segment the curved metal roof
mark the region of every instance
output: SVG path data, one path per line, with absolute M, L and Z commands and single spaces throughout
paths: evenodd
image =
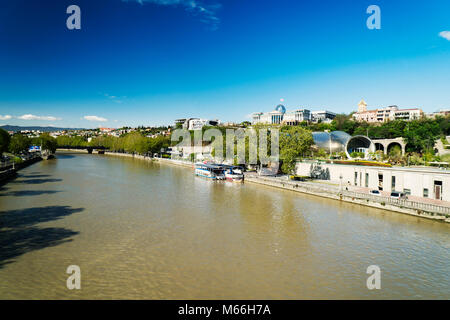
M 334 131 L 330 132 L 312 132 L 314 142 L 317 147 L 333 153 L 340 152 L 344 151 L 349 159 L 350 157 L 348 148 L 351 147 L 352 149 L 360 147 L 369 149 L 371 151 L 375 150 L 373 142 L 368 137 L 362 136 L 351 136 L 345 132 L 341 131 Z

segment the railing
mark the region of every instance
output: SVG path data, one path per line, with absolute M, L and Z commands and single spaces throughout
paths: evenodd
M 0 161 L 0 171 L 2 171 L 8 168 L 13 166 L 13 162 L 12 160 L 9 160 L 5 161 Z
M 428 212 L 437 213 L 443 215 L 450 215 L 450 207 L 435 204 L 420 202 L 413 201 L 405 199 L 397 199 L 389 197 L 383 196 L 372 195 L 370 194 L 351 191 L 340 191 L 343 195 L 360 199 L 369 200 L 375 202 L 395 205 L 396 206 L 412 209 L 420 210 Z
M 316 183 L 300 181 L 295 181 L 285 180 L 279 177 L 271 177 L 255 175 L 246 175 L 244 179 L 253 179 L 257 180 L 264 181 L 269 184 L 283 187 L 287 187 L 293 190 L 301 191 L 301 189 L 306 189 L 305 192 L 310 191 L 317 193 L 322 193 L 333 194 L 337 196 L 339 188 L 331 185 L 327 186 L 321 186 Z
M 15 165 L 16 167 L 20 166 L 20 163 L 14 163 L 14 161 L 10 159 L 9 159 L 5 161 L 0 161 L 0 171 L 5 171 L 3 170 L 12 169 Z M 22 157 L 26 158 L 22 161 L 27 161 L 32 159 L 40 157 L 40 154 L 30 154 L 32 155 L 26 155 Z
M 307 189 L 307 191 L 318 193 L 325 193 L 338 196 L 341 194 L 344 196 L 375 202 L 382 204 L 387 204 L 410 209 L 420 210 L 433 213 L 444 216 L 450 215 L 450 207 L 441 205 L 413 201 L 405 199 L 397 199 L 389 197 L 373 195 L 366 193 L 343 190 L 341 190 L 336 186 L 320 186 L 315 183 L 310 182 L 292 181 L 280 179 L 279 177 L 266 177 L 255 175 L 249 175 L 244 178 L 248 179 L 261 180 L 273 185 L 290 188 L 289 189 L 301 191 L 301 189 Z

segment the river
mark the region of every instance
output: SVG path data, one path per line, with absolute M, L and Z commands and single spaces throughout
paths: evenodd
M 40 162 L 21 170 L 17 178 L 0 187 L 0 299 L 415 299 L 450 299 L 450 225 L 401 214 L 249 183 L 213 182 L 193 175 L 192 170 L 168 164 L 120 157 L 82 154 L 58 153 L 56 159 Z M 78 265 L 81 271 L 81 290 L 69 290 L 66 286 L 68 265 Z M 381 290 L 367 290 L 366 281 L 369 276 L 366 271 L 371 264 L 381 268 Z

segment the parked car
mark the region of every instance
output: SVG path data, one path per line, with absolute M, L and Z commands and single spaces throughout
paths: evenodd
M 391 193 L 391 198 L 398 199 L 407 199 L 407 195 L 404 193 L 402 192 L 398 192 L 394 191 L 392 192 Z
M 306 181 L 306 179 L 307 177 L 295 175 L 290 175 L 289 178 L 290 180 L 299 181 Z
M 370 190 L 370 194 L 373 195 L 381 196 L 381 192 L 378 190 Z

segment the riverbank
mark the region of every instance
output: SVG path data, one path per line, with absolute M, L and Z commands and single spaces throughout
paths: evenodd
M 395 212 L 443 222 L 450 223 L 450 217 L 447 212 L 447 208 L 403 200 L 398 200 L 350 191 L 340 190 L 332 185 L 321 184 L 312 182 L 295 182 L 287 180 L 285 177 L 266 177 L 251 173 L 245 175 L 245 181 L 283 189 L 336 200 L 353 203 L 361 205 Z
M 391 199 L 387 197 L 371 196 L 371 195 L 358 192 L 340 190 L 334 185 L 329 185 L 324 183 L 312 182 L 288 181 L 285 176 L 280 177 L 260 176 L 254 173 L 245 173 L 245 182 L 248 182 L 307 194 L 320 197 L 357 204 L 365 206 L 414 216 L 442 222 L 450 223 L 450 208 L 423 203 L 404 200 Z M 105 152 L 104 155 L 133 158 L 148 161 L 154 161 L 171 165 L 180 166 L 192 169 L 195 164 L 179 160 L 160 158 L 155 158 L 124 153 Z M 88 153 L 87 150 L 73 150 L 68 149 L 60 151 L 72 151 L 84 153 Z
M 3 171 L 0 171 L 0 185 L 3 184 L 16 177 L 18 171 L 29 166 L 30 165 L 42 160 L 42 158 L 40 157 L 36 157 L 25 161 L 24 162 L 15 164 L 14 167 Z
M 169 159 L 165 158 L 156 158 L 134 154 L 125 153 L 111 152 L 105 151 L 102 155 L 122 157 L 132 158 L 147 161 L 153 161 L 174 165 L 185 167 L 193 169 L 194 167 L 194 163 L 185 161 Z M 88 151 L 83 149 L 59 149 L 56 151 L 67 152 L 74 152 L 88 154 Z M 98 154 L 98 151 L 93 151 L 92 154 Z

